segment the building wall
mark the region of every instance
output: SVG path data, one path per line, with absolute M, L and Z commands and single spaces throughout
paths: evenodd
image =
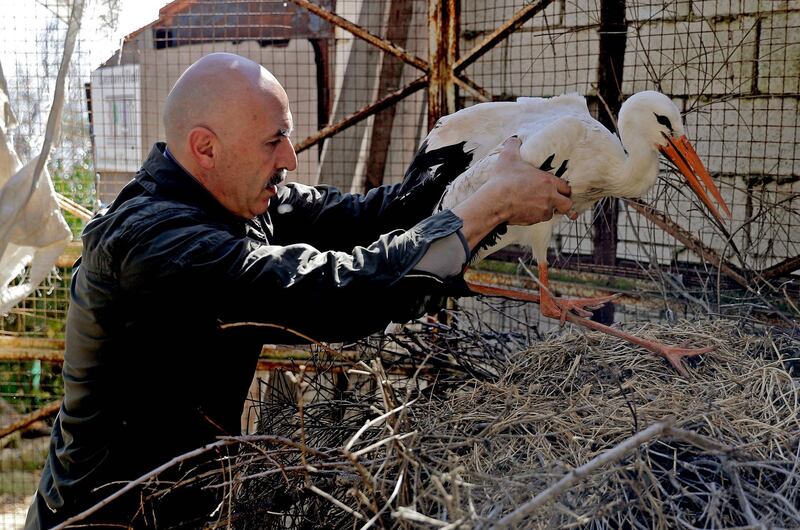
M 247 41 L 236 44 L 228 42 L 209 44 L 188 45 L 171 48 L 155 49 L 152 44 L 152 32 L 145 30 L 137 38 L 137 67 L 140 73 L 141 107 L 140 113 L 141 133 L 135 148 L 146 157 L 155 142 L 164 140 L 164 130 L 162 119 L 164 104 L 167 95 L 182 72 L 197 59 L 211 52 L 231 52 L 247 57 L 265 66 L 275 75 L 284 87 L 289 97 L 295 128 L 293 140 L 303 139 L 316 131 L 318 124 L 316 74 L 313 50 L 308 40 L 292 40 L 285 46 L 260 46 L 257 42 Z M 317 176 L 318 169 L 317 149 L 309 149 L 298 156 L 298 168 L 291 176 L 292 180 L 304 183 L 313 183 Z M 101 201 L 110 202 L 119 190 L 120 175 L 110 175 L 101 170 Z M 131 171 L 131 177 L 141 164 L 140 159 L 135 168 L 125 167 Z M 103 154 L 101 148 L 102 144 L 98 144 L 98 154 Z
M 142 151 L 140 143 L 142 124 L 141 78 L 139 64 L 126 64 L 95 70 L 91 75 L 93 114 L 93 131 L 95 147 L 95 166 L 97 171 L 103 174 L 110 172 L 135 172 L 141 163 Z

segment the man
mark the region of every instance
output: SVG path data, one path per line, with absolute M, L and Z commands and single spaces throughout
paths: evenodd
M 232 54 L 211 54 L 199 60 L 184 73 L 169 94 L 164 113 L 167 145 L 157 143 L 137 176 L 121 192 L 108 211 L 94 218 L 83 231 L 83 253 L 72 279 L 64 368 L 65 398 L 53 429 L 51 448 L 26 525 L 28 529 L 50 527 L 92 506 L 125 484 L 169 460 L 224 435 L 238 435 L 243 405 L 262 343 L 297 341 L 298 336 L 269 327 L 234 332 L 220 328 L 222 322 L 253 321 L 277 324 L 319 340 L 347 340 L 379 330 L 392 320 L 417 316 L 426 296 L 441 294 L 442 281 L 459 276 L 470 250 L 499 223 L 531 224 L 571 209 L 567 184 L 522 162 L 517 139 L 509 141 L 498 159 L 494 178 L 458 207 L 430 215 L 439 197 L 428 190 L 401 190 L 400 185 L 377 188 L 365 196 L 341 194 L 333 188 L 278 184 L 298 163 L 289 137 L 293 126 L 287 96 L 277 80 L 259 64 Z M 183 496 L 179 492 L 145 502 L 135 490 L 83 520 L 79 524 L 200 527 L 219 502 L 212 491 L 199 489 Z M 176 481 L 185 469 L 172 473 Z

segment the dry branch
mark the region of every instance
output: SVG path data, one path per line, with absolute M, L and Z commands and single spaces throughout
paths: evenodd
M 538 494 L 532 499 L 498 521 L 495 527 L 500 528 L 514 527 L 528 516 L 549 501 L 561 494 L 576 483 L 582 480 L 599 468 L 622 459 L 632 450 L 662 434 L 675 421 L 671 419 L 666 421 L 659 422 L 629 438 L 612 448 L 607 450 L 583 465 L 571 471 L 550 487 Z

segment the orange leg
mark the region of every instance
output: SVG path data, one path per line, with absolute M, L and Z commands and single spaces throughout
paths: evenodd
M 669 346 L 658 342 L 640 338 L 633 335 L 611 327 L 583 318 L 570 314 L 565 318 L 570 322 L 615 336 L 629 342 L 640 346 L 665 359 L 682 375 L 688 377 L 688 373 L 681 361 L 681 358 L 694 356 L 711 352 L 718 347 L 714 346 L 702 348 L 688 348 Z
M 506 288 L 498 287 L 482 284 L 467 282 L 469 289 L 473 292 L 489 296 L 498 296 L 518 300 L 538 303 L 540 302 L 540 298 L 539 294 L 527 291 L 520 290 L 513 288 Z
M 619 296 L 616 294 L 602 297 L 586 298 L 577 298 L 571 299 L 554 297 L 549 289 L 548 267 L 546 263 L 542 263 L 538 265 L 539 275 L 541 299 L 540 312 L 545 316 L 550 318 L 559 319 L 562 325 L 563 325 L 568 314 L 572 311 L 579 316 L 584 317 L 588 317 L 592 314 L 588 309 L 596 309 Z
M 541 288 L 540 294 L 509 288 L 502 288 L 478 284 L 468 283 L 469 288 L 477 293 L 493 296 L 498 296 L 525 301 L 540 303 L 541 313 L 546 316 L 560 319 L 562 324 L 566 321 L 591 329 L 615 336 L 633 344 L 640 346 L 657 355 L 664 358 L 683 376 L 689 375 L 681 361 L 682 357 L 689 357 L 704 354 L 714 350 L 716 346 L 695 349 L 689 348 L 670 346 L 654 341 L 643 339 L 617 329 L 590 320 L 574 314 L 569 311 L 587 313 L 586 308 L 593 309 L 617 296 L 579 299 L 561 299 L 554 297 L 547 287 L 547 265 L 539 265 Z

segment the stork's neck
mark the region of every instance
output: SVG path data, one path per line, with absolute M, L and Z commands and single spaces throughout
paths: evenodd
M 648 139 L 646 134 L 641 133 L 635 124 L 625 123 L 620 121 L 620 137 L 622 144 L 627 152 L 627 158 L 620 170 L 620 177 L 618 181 L 620 189 L 616 191 L 615 196 L 634 198 L 644 195 L 655 183 L 658 172 L 659 155 L 653 143 Z

